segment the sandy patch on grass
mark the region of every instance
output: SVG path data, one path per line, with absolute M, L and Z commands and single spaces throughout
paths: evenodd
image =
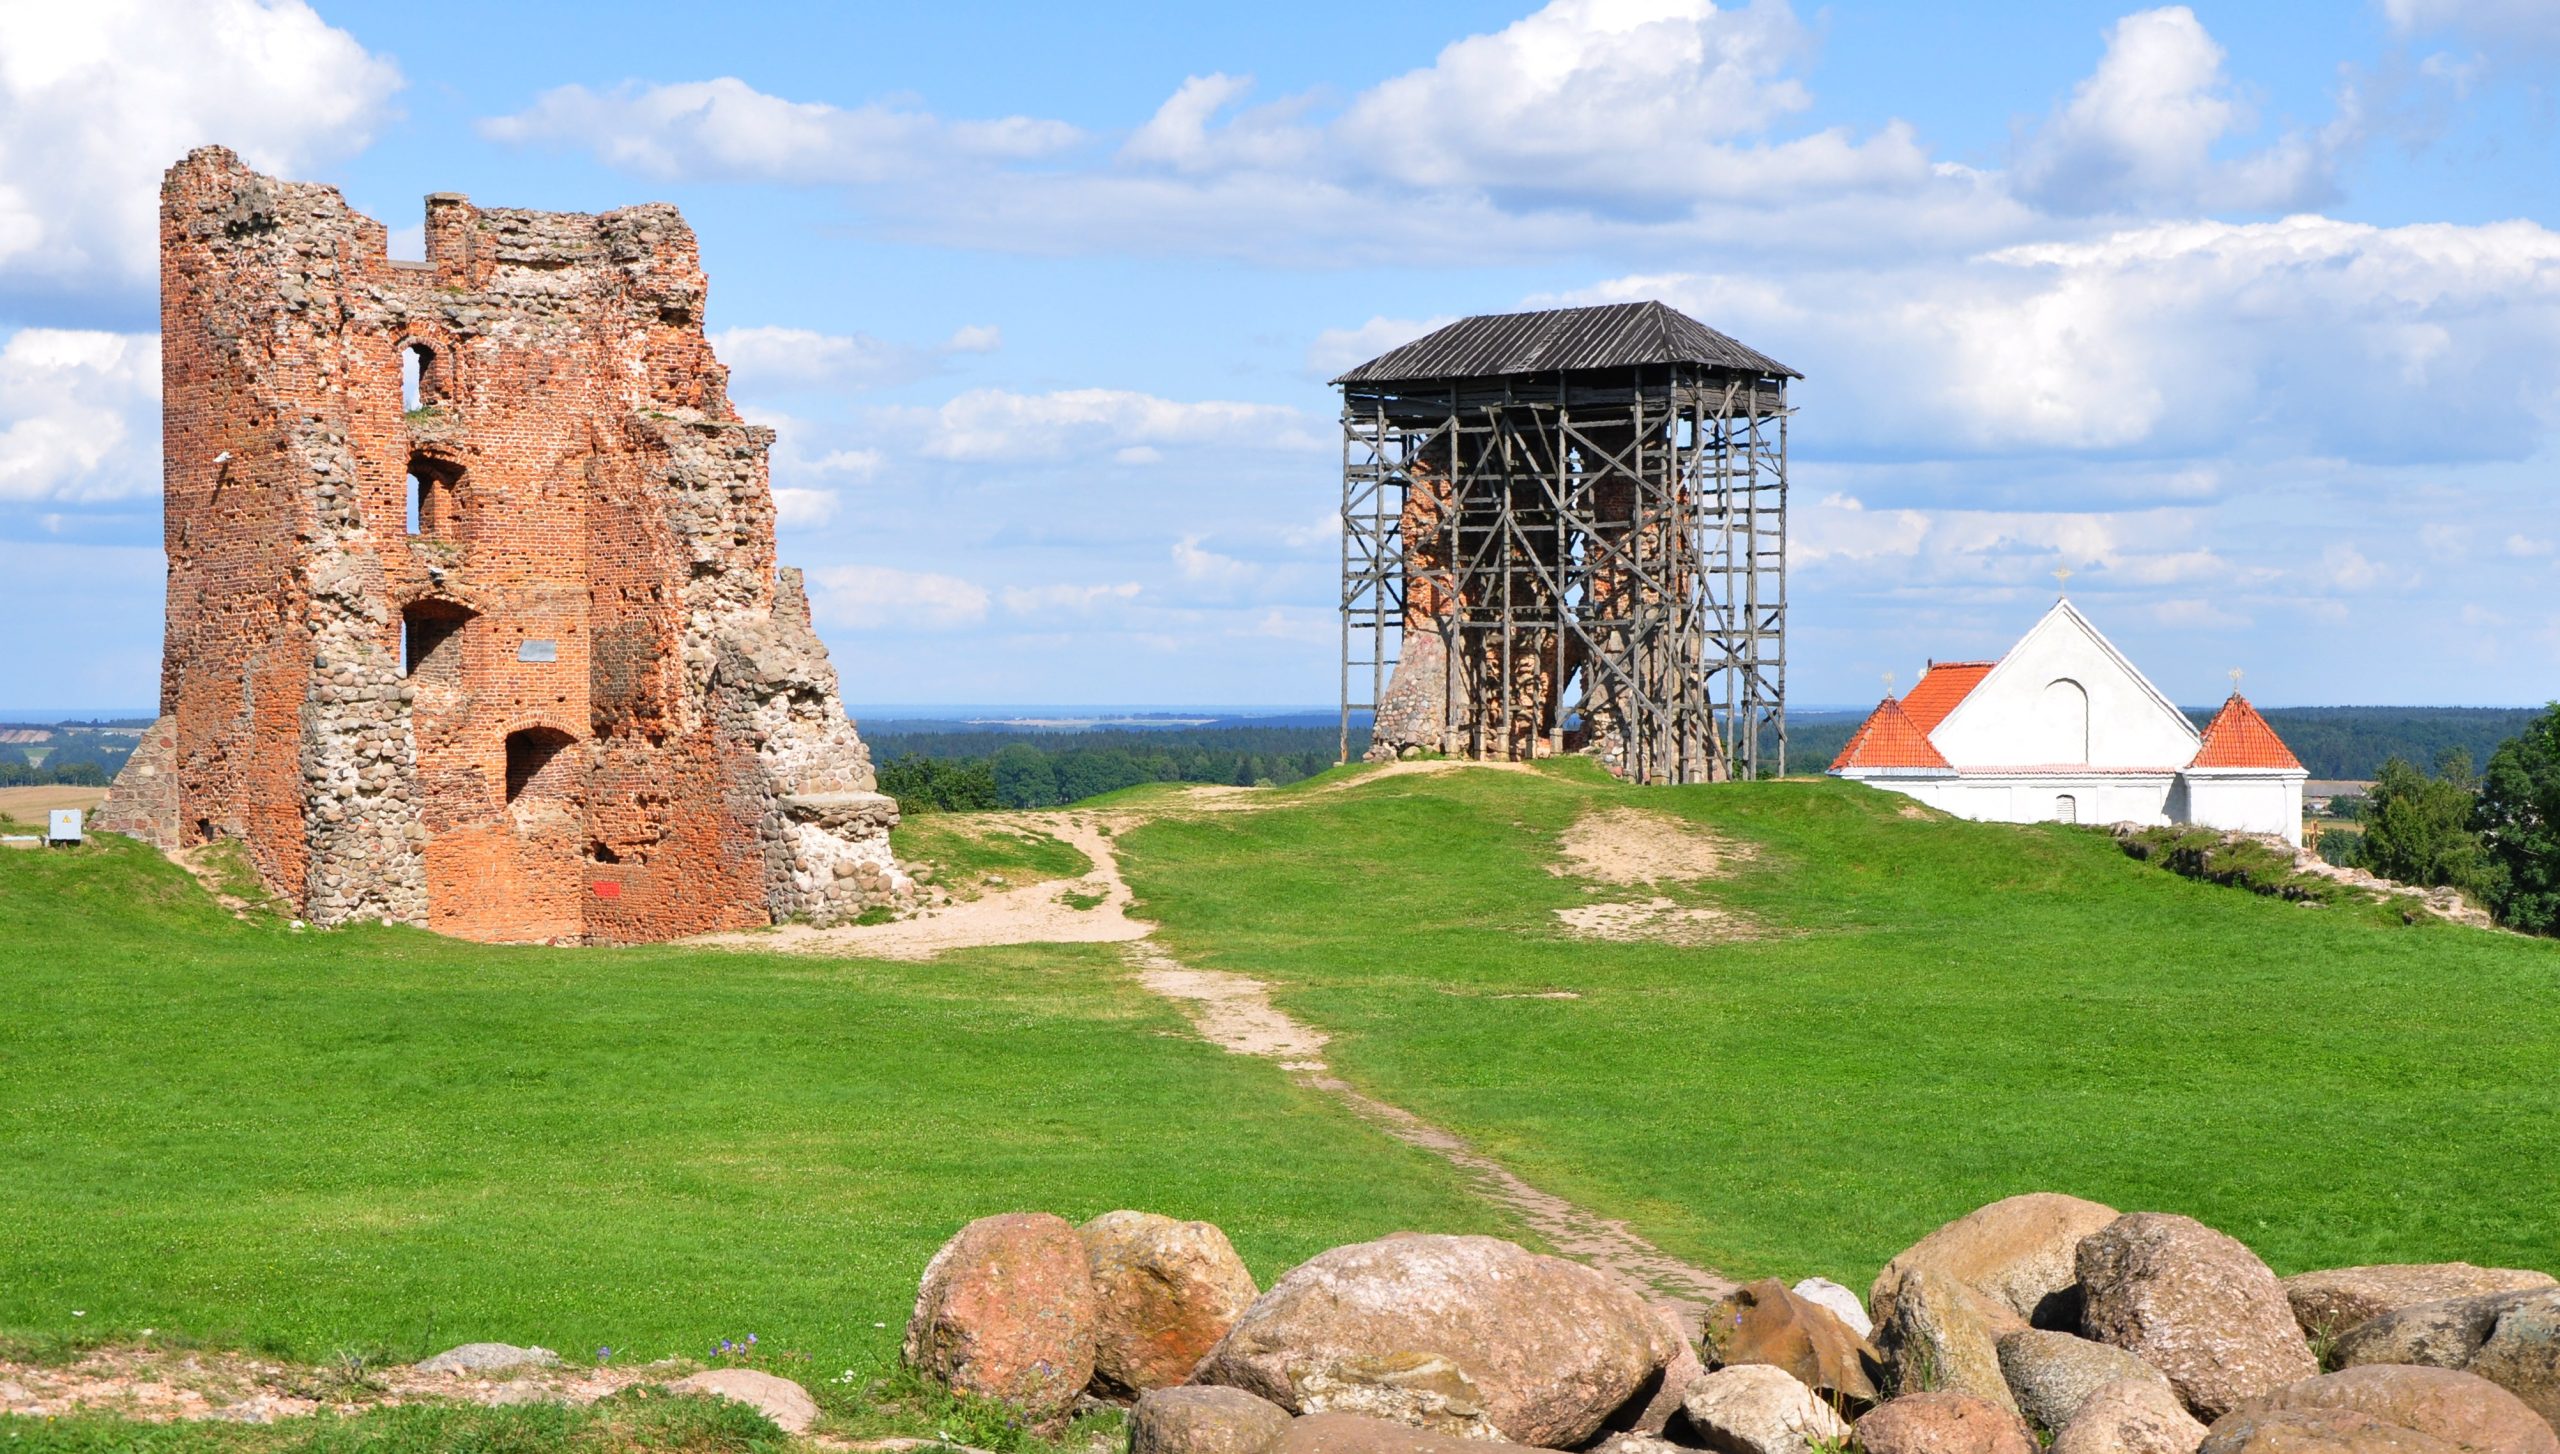
M 1378 765 L 1353 776 L 1312 789 L 1306 796 L 1322 796 L 1347 792 L 1391 778 L 1470 771 L 1530 772 L 1530 764 L 1506 761 L 1480 761 L 1469 759 L 1426 759 Z M 1214 812 L 1255 811 L 1296 801 L 1288 798 L 1275 798 L 1281 789 L 1209 785 L 1189 785 L 1178 803 L 1184 809 Z
M 1141 944 L 1130 953 L 1141 983 L 1152 992 L 1180 1003 L 1201 1037 L 1233 1053 L 1276 1059 L 1289 1069 L 1321 1069 L 1321 1061 L 1315 1058 L 1328 1040 L 1324 1034 L 1293 1020 L 1271 1003 L 1264 983 L 1244 976 L 1187 967 L 1149 945 Z
M 1728 910 L 1705 906 L 1683 906 L 1668 898 L 1656 897 L 1638 901 L 1590 904 L 1554 910 L 1556 917 L 1572 937 L 1612 942 L 1654 942 L 1678 945 L 1705 945 L 1758 937 L 1748 920 Z
M 637 1384 L 672 1381 L 690 1371 L 691 1364 L 618 1368 L 564 1367 L 519 1370 L 497 1375 L 426 1373 L 408 1365 L 383 1368 L 305 1366 L 235 1352 L 170 1350 L 143 1346 L 98 1348 L 62 1365 L 0 1361 L 0 1413 L 46 1418 L 88 1412 L 152 1423 L 207 1419 L 261 1423 L 324 1411 L 350 1415 L 372 1407 L 435 1401 L 491 1405 L 532 1402 L 584 1405 Z
M 885 924 L 820 927 L 795 924 L 774 929 L 704 935 L 683 943 L 846 957 L 928 960 L 951 950 L 1012 944 L 1128 942 L 1143 938 L 1153 927 L 1126 914 L 1132 898 L 1097 816 L 1063 814 L 1041 817 L 1037 827 L 1079 849 L 1094 866 L 1083 878 L 1048 881 L 987 893 Z
M 1750 857 L 1750 849 L 1685 821 L 1640 809 L 1621 807 L 1582 814 L 1558 840 L 1563 860 L 1549 869 L 1553 874 L 1619 885 L 1690 882 L 1717 876 L 1730 864 Z

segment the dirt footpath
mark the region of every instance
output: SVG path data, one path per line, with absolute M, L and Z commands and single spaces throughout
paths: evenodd
M 684 943 L 846 957 L 927 960 L 951 950 L 1011 944 L 1128 942 L 1146 937 L 1152 926 L 1127 916 L 1131 898 L 1103 829 L 1107 815 L 1068 811 L 1051 814 L 1015 815 L 989 820 L 1056 837 L 1081 851 L 1095 866 L 1084 878 L 1049 881 L 1008 889 L 923 912 L 911 918 L 878 925 L 843 925 L 821 928 L 802 925 L 701 936 Z
M 1128 915 L 1132 897 L 1118 867 L 1113 836 L 1161 814 L 1255 811 L 1298 799 L 1276 799 L 1270 790 L 1194 786 L 1162 809 L 1007 814 L 995 821 L 1020 830 L 1055 835 L 1084 852 L 1094 867 L 1084 878 L 1015 888 L 890 924 L 778 930 L 705 936 L 689 943 L 847 957 L 926 959 L 952 949 L 1004 944 L 1125 942 L 1138 984 L 1178 1005 L 1201 1038 L 1232 1053 L 1272 1060 L 1297 1083 L 1326 1096 L 1400 1141 L 1438 1156 L 1463 1172 L 1480 1196 L 1513 1215 L 1565 1255 L 1624 1274 L 1689 1311 L 1732 1290 L 1732 1280 L 1666 1254 L 1628 1226 L 1537 1188 L 1459 1136 L 1404 1109 L 1365 1094 L 1334 1074 L 1322 1056 L 1328 1037 L 1277 1008 L 1265 982 L 1248 976 L 1184 965 L 1151 941 L 1154 925 Z M 1745 852 L 1691 825 L 1639 810 L 1619 809 L 1585 816 L 1565 836 L 1558 874 L 1622 885 L 1697 880 L 1718 873 Z M 1719 910 L 1671 908 L 1668 899 L 1636 905 L 1595 905 L 1579 912 L 1636 911 L 1643 921 L 1631 929 L 1612 922 L 1602 937 L 1670 938 L 1683 943 L 1731 936 L 1733 925 Z M 1457 771 L 1521 771 L 1517 765 L 1431 761 L 1393 764 L 1319 790 L 1326 794 L 1353 791 L 1389 777 Z M 1090 908 L 1074 908 L 1069 896 L 1100 897 Z

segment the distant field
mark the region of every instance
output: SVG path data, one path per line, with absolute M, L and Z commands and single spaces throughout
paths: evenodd
M 2197 1216 L 2249 1241 L 2282 1271 L 2365 1262 L 2452 1259 L 2560 1270 L 2548 1181 L 2560 1158 L 2560 945 L 2357 910 L 2311 910 L 2191 882 L 2127 859 L 2099 831 L 1904 819 L 1901 798 L 1833 782 L 1630 790 L 1578 764 L 1541 772 L 1404 777 L 1334 794 L 1294 789 L 1295 809 L 1172 819 L 1121 835 L 1125 871 L 1166 944 L 1186 962 L 1272 979 L 1287 1009 L 1334 1034 L 1328 1059 L 1367 1089 L 1459 1130 L 1539 1184 L 1627 1219 L 1671 1250 L 1743 1275 L 1820 1273 L 1863 1288 L 1884 1259 L 1942 1221 L 1998 1196 L 2040 1188 Z M 1547 872 L 1557 837 L 1581 812 L 1635 803 L 1700 823 L 1757 852 L 1729 878 L 1690 888 L 1621 888 L 1598 894 Z M 1591 942 L 1560 935 L 1553 909 L 1657 894 L 1747 914 L 1763 938 L 1699 948 Z
M 40 821 L 46 812 L 59 808 L 94 809 L 106 794 L 104 788 L 63 786 L 0 787 L 0 819 L 15 819 L 22 822 Z

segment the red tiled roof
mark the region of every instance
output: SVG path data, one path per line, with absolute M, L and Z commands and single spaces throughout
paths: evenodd
M 2210 768 L 2249 768 L 2302 770 L 2302 765 L 2269 725 L 2244 697 L 2235 692 L 2202 732 L 2202 745 L 2191 766 Z
M 1894 699 L 1887 696 L 1855 732 L 1832 763 L 1830 769 L 1951 768 L 1949 763 Z
M 1922 734 L 1932 733 L 1994 668 L 1995 662 L 1934 662 L 1902 701 L 1903 710 Z

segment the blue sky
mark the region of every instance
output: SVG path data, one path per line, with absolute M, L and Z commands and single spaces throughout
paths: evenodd
M 2175 698 L 2213 701 L 2236 666 L 2263 702 L 2537 702 L 2560 694 L 2560 6 L 2541 0 L 2200 4 L 1743 4 L 1649 0 L 1492 4 L 754 6 L 709 25 L 700 6 L 0 1 L 0 649 L 0 703 L 146 704 L 154 695 L 161 630 L 153 204 L 159 171 L 190 146 L 219 140 L 270 170 L 335 184 L 414 253 L 425 192 L 572 211 L 671 199 L 694 223 L 712 280 L 711 325 L 742 409 L 775 425 L 784 560 L 804 566 L 852 701 L 1321 703 L 1334 695 L 1332 373 L 1450 316 L 1657 296 L 1799 367 L 1792 694 L 1798 702 L 1862 702 L 1930 657 L 1995 655 L 2038 616 L 2064 566 L 2076 601 Z

